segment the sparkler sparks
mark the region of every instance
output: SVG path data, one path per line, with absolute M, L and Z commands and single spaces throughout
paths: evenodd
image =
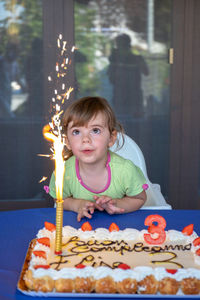
M 51 128 L 49 124 L 43 127 L 43 134 L 46 139 L 52 141 L 54 145 L 54 153 L 55 165 L 56 191 L 56 197 L 58 202 L 62 202 L 63 181 L 64 169 L 64 161 L 62 153 L 63 153 L 64 143 L 63 145 L 61 134 L 58 134 L 58 136 L 51 132 Z
M 51 157 L 51 155 L 47 154 L 38 154 L 38 156 L 45 157 Z
M 58 56 L 57 59 L 58 60 L 55 65 L 54 74 L 50 74 L 48 77 L 48 81 L 52 84 L 55 83 L 55 88 L 53 91 L 53 97 L 51 98 L 52 106 L 54 113 L 52 118 L 52 122 L 49 122 L 50 128 L 51 128 L 50 132 L 45 132 L 45 138 L 48 139 L 49 133 L 53 134 L 57 137 L 59 137 L 60 141 L 63 142 L 62 133 L 61 123 L 60 118 L 63 113 L 61 107 L 65 102 L 65 100 L 69 100 L 70 96 L 74 89 L 72 86 L 68 87 L 65 78 L 68 69 L 67 65 L 70 66 L 71 64 L 70 52 L 73 53 L 77 48 L 74 46 L 71 47 L 71 51 L 69 45 L 67 48 L 67 41 L 63 40 L 62 34 L 59 34 L 57 41 Z M 50 157 L 55 159 L 55 145 L 50 149 L 54 156 L 50 155 L 40 154 L 40 156 Z M 51 137 L 51 140 L 54 144 L 55 139 Z M 56 82 L 54 82 L 53 78 L 56 78 Z M 43 132 L 44 135 L 44 129 Z
M 40 183 L 46 180 L 48 178 L 44 176 L 43 176 L 41 180 L 38 182 Z
M 48 77 L 48 81 L 52 82 L 55 76 L 57 81 L 56 88 L 54 91 L 54 95 L 51 99 L 53 108 L 55 112 L 50 123 L 45 125 L 43 129 L 43 134 L 45 138 L 53 143 L 53 147 L 50 148 L 50 150 L 53 154 L 53 158 L 55 161 L 55 176 L 56 198 L 57 198 L 56 205 L 56 240 L 55 251 L 57 254 L 62 252 L 62 237 L 63 215 L 63 200 L 62 196 L 63 190 L 64 164 L 63 154 L 64 144 L 64 136 L 62 132 L 61 120 L 60 118 L 63 113 L 63 111 L 60 106 L 64 104 L 65 100 L 68 100 L 73 89 L 72 87 L 67 87 L 65 82 L 63 82 L 64 78 L 67 74 L 68 69 L 67 65 L 71 65 L 71 60 L 67 56 L 67 49 L 70 47 L 67 47 L 67 41 L 63 41 L 63 36 L 60 34 L 57 40 L 57 47 L 59 51 L 59 57 L 61 60 L 61 62 L 57 61 L 54 70 L 56 73 L 54 77 L 50 75 Z M 74 45 L 71 49 L 71 52 L 73 52 L 77 49 Z M 41 182 L 47 179 L 43 177 L 40 181 Z

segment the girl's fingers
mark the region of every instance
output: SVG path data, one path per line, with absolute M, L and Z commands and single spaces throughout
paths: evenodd
M 83 213 L 85 217 L 89 218 L 90 220 L 92 217 L 89 213 L 88 211 L 84 211 L 84 213 Z
M 98 204 L 102 204 L 102 203 L 101 199 L 98 198 L 95 203 Z
M 94 207 L 90 207 L 89 210 L 92 215 L 94 212 Z
M 107 210 L 109 214 L 119 213 L 123 213 L 125 210 L 122 208 L 120 208 L 114 205 L 110 204 L 108 206 L 108 210 Z
M 83 214 L 79 213 L 77 215 L 77 221 L 80 222 L 81 221 L 82 215 Z
M 106 197 L 102 199 L 102 203 L 106 204 L 107 203 L 113 200 L 111 199 L 113 198 L 107 197 Z
M 101 211 L 105 210 L 104 209 L 104 208 L 96 203 L 95 205 L 95 209 L 96 208 Z
M 124 209 L 123 208 L 115 207 L 115 205 L 112 209 L 113 213 L 123 213 L 124 211 Z
M 91 207 L 95 208 L 94 207 L 95 203 L 93 202 L 87 202 L 85 206 L 86 210 L 87 209 Z
M 117 208 L 117 212 L 122 213 L 126 210 L 122 208 Z
M 112 201 L 112 198 L 108 197 L 105 197 L 103 196 L 99 198 L 96 200 L 96 203 L 101 205 L 106 204 L 111 201 Z

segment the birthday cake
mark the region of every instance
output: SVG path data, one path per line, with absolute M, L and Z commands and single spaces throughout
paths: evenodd
M 193 225 L 191 224 L 185 227 L 182 231 L 172 230 L 165 231 L 166 223 L 164 218 L 158 215 L 150 215 L 145 220 L 145 224 L 148 228 L 140 231 L 132 228 L 127 228 L 122 230 L 113 222 L 108 229 L 104 228 L 98 228 L 93 230 L 89 222 L 84 223 L 81 228 L 77 229 L 70 226 L 64 226 L 62 232 L 62 253 L 58 255 L 55 252 L 55 233 L 56 229 L 54 224 L 45 222 L 45 227 L 38 232 L 36 239 L 32 241 L 28 258 L 27 267 L 23 275 L 23 279 L 27 290 L 30 291 L 49 293 L 89 293 L 152 294 L 200 294 L 200 239 L 193 229 Z

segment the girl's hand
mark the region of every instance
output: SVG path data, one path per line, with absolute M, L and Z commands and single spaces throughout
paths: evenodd
M 101 196 L 96 196 L 95 194 L 94 199 L 96 201 L 96 205 L 97 205 L 105 209 L 108 204 L 112 199 L 110 196 L 103 195 Z
M 92 214 L 94 213 L 95 205 L 95 203 L 90 201 L 82 200 L 81 199 L 78 209 L 77 221 L 80 222 L 81 218 L 86 217 L 90 219 L 92 218 Z
M 124 209 L 122 208 L 120 208 L 116 206 L 116 201 L 117 203 L 116 199 L 112 199 L 111 197 L 104 195 L 99 197 L 98 196 L 94 196 L 94 200 L 96 200 L 96 204 L 107 211 L 109 214 L 122 213 L 124 212 Z

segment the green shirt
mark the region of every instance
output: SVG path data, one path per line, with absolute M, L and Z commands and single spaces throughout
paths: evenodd
M 143 174 L 140 168 L 135 165 L 134 163 L 129 160 L 123 158 L 115 153 L 109 151 L 110 163 L 108 159 L 107 165 L 109 177 L 110 183 L 108 181 L 106 188 L 102 191 L 98 192 L 87 189 L 78 177 L 76 166 L 77 165 L 75 156 L 73 156 L 65 162 L 65 169 L 63 187 L 63 199 L 70 197 L 94 201 L 93 196 L 96 195 L 105 195 L 109 196 L 113 198 L 122 198 L 125 196 L 135 196 L 143 191 L 143 186 L 146 182 L 146 179 Z M 49 192 L 52 197 L 56 199 L 55 181 L 55 177 L 54 172 L 51 177 L 49 188 L 50 188 Z

